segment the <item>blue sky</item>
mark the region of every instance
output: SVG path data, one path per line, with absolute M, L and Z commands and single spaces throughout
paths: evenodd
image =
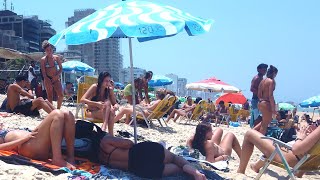
M 262 62 L 276 66 L 280 70 L 276 79 L 277 84 L 275 94 L 276 101 L 292 101 L 299 102 L 311 96 L 320 94 L 320 85 L 318 79 L 318 74 L 320 67 L 320 1 L 316 0 L 262 0 L 258 1 L 254 0 L 196 0 L 152 0 L 156 2 L 160 2 L 180 9 L 190 13 L 195 16 L 211 19 L 215 21 L 211 30 L 208 34 L 194 37 L 190 37 L 183 33 L 174 37 L 141 43 L 133 40 L 134 66 L 141 67 L 152 71 L 156 74 L 174 73 L 181 77 L 186 77 L 189 83 L 214 76 L 241 89 L 247 97 L 251 97 L 250 88 L 251 79 L 256 73 L 256 66 Z M 91 8 L 98 9 L 120 1 L 121 0 L 59 0 L 51 1 L 33 0 L 29 1 L 23 0 L 14 0 L 15 11 L 19 14 L 28 15 L 38 15 L 42 19 L 49 19 L 57 31 L 64 29 L 68 17 L 72 16 L 75 9 Z M 128 45 L 127 40 L 122 40 L 121 48 L 124 56 L 124 66 L 129 66 Z

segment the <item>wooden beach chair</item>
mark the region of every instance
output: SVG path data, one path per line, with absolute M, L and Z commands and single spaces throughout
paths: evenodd
M 91 122 L 97 123 L 101 123 L 104 121 L 101 119 L 95 119 L 86 117 L 86 106 L 85 104 L 80 102 L 80 101 L 82 97 L 85 93 L 90 87 L 92 84 L 97 83 L 97 80 L 99 80 L 95 77 L 89 76 L 84 76 L 84 82 L 79 82 L 78 84 L 77 97 L 76 108 L 76 112 L 75 117 L 78 118 L 78 114 L 80 110 L 81 112 L 81 119 L 83 120 L 87 120 Z
M 198 121 L 200 124 L 200 117 L 203 113 L 205 109 L 206 105 L 206 101 L 204 100 L 200 100 L 202 101 L 199 101 L 192 113 L 191 115 L 187 114 L 184 116 L 180 117 L 180 119 L 179 124 L 181 121 L 181 120 L 185 119 L 186 121 L 185 125 L 186 124 L 191 121 L 194 120 L 194 121 Z
M 153 111 L 152 110 L 148 116 L 145 115 L 143 107 L 137 106 L 137 108 L 141 113 L 141 115 L 137 115 L 137 120 L 144 120 L 149 128 L 150 128 L 151 125 L 153 120 L 156 119 L 163 128 L 163 126 L 161 122 L 161 118 L 162 120 L 166 126 L 168 126 L 163 118 L 163 117 L 173 106 L 177 99 L 175 96 L 169 96 L 167 95 L 157 106 Z M 131 120 L 130 124 L 134 121 L 132 120 Z
M 274 165 L 284 168 L 288 172 L 289 176 L 291 179 L 295 179 L 295 178 L 294 174 L 298 172 L 299 171 L 307 171 L 305 172 L 312 171 L 316 171 L 320 170 L 320 141 L 318 141 L 308 153 L 303 156 L 300 160 L 294 167 L 290 167 L 281 150 L 281 148 L 284 148 L 288 150 L 292 150 L 292 146 L 288 145 L 288 144 L 271 137 L 262 137 L 262 139 L 268 139 L 272 140 L 275 147 L 275 150 L 267 160 L 264 166 L 259 172 L 259 173 L 255 179 L 259 179 L 270 164 L 271 163 Z M 273 161 L 274 157 L 278 154 L 279 155 L 282 161 L 282 163 L 278 163 Z

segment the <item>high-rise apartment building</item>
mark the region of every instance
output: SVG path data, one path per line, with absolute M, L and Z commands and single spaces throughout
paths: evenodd
M 111 39 L 107 39 L 94 43 L 74 46 L 68 46 L 68 50 L 77 50 L 81 52 L 82 57 L 82 61 L 95 68 L 98 73 L 103 71 L 107 71 L 111 74 L 112 78 L 116 81 L 120 81 L 120 72 L 123 66 L 123 57 L 120 53 L 120 39 L 109 38 Z M 95 12 L 95 9 L 85 9 L 81 10 L 74 10 L 74 16 L 68 18 L 68 21 L 66 22 L 66 26 L 70 26 L 81 19 Z
M 187 79 L 185 78 L 178 78 L 177 93 L 178 96 L 186 96 L 187 94 L 186 83 L 187 85 Z
M 167 89 L 173 91 L 176 95 L 178 91 L 178 75 L 170 73 L 171 74 L 166 74 L 165 76 L 170 78 L 174 81 L 173 82 L 171 85 L 167 85 L 166 87 Z
M 131 83 L 130 74 L 130 67 L 126 68 L 124 68 L 121 70 L 120 77 L 120 82 L 124 84 L 125 85 L 129 83 Z M 145 75 L 146 71 L 145 69 L 141 69 L 141 68 L 134 67 L 133 70 L 133 74 L 134 78 L 143 77 Z
M 24 52 L 36 52 L 41 51 L 41 40 L 42 34 L 45 34 L 47 40 L 57 32 L 51 28 L 51 24 L 47 22 L 45 25 L 43 25 L 44 21 L 38 19 L 38 16 L 23 17 L 22 15 L 18 15 L 14 12 L 9 10 L 0 11 L 0 30 L 6 35 L 2 36 L 8 41 L 2 43 L 2 47 L 6 47 L 18 50 Z M 16 43 L 17 41 L 19 45 L 12 45 Z M 24 47 L 26 42 L 27 48 Z

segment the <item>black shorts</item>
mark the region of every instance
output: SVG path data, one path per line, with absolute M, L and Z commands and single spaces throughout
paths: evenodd
M 164 161 L 165 155 L 164 148 L 161 144 L 153 142 L 143 142 L 133 146 L 129 151 L 129 155 L 128 170 L 133 173 L 141 177 L 146 178 L 161 178 L 163 173 L 164 167 Z
M 37 109 L 31 110 L 32 104 L 32 100 L 28 99 L 29 100 L 21 100 L 20 104 L 16 106 L 13 110 L 13 112 L 23 114 L 26 116 L 39 116 L 40 114 L 38 110 Z
M 32 90 L 36 88 L 38 84 L 37 81 L 36 77 L 35 79 L 34 77 L 31 82 L 31 88 Z

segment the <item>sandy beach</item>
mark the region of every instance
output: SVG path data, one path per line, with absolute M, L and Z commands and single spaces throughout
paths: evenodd
M 188 125 L 171 122 L 169 123 L 169 127 L 161 128 L 156 120 L 155 123 L 156 127 L 152 129 L 138 127 L 138 134 L 142 136 L 147 140 L 151 140 L 156 142 L 161 141 L 165 141 L 168 146 L 174 146 L 185 145 L 186 139 L 192 135 L 195 131 L 196 123 L 194 122 Z M 66 179 L 70 175 L 66 173 L 56 176 L 50 173 L 41 171 L 33 167 L 20 165 L 13 165 L 0 161 L 0 179 Z M 41 118 L 32 118 L 19 115 L 14 115 L 10 117 L 0 117 L 0 123 L 4 123 L 4 128 L 27 128 L 33 129 L 41 122 Z M 223 177 L 231 179 L 253 179 L 257 174 L 248 167 L 245 175 L 235 173 L 239 164 L 239 159 L 234 151 L 231 155 L 235 158 L 229 161 L 230 172 L 226 172 L 214 171 Z M 261 179 L 273 180 L 278 179 L 286 179 L 287 174 L 285 170 L 272 165 L 270 165 L 268 171 L 263 175 Z M 233 132 L 242 144 L 244 134 L 249 129 L 249 125 L 245 125 L 241 127 L 231 127 L 227 128 L 224 124 L 220 126 L 224 129 L 224 133 L 229 132 Z M 127 131 L 133 134 L 133 127 L 120 123 L 115 123 L 115 133 L 116 135 L 118 130 Z M 319 172 L 305 174 L 302 179 L 320 179 Z M 259 150 L 255 148 L 250 162 L 253 162 L 259 158 L 261 154 Z M 63 109 L 67 109 L 75 113 L 75 107 L 63 107 Z M 41 116 L 43 117 L 47 114 L 41 110 Z M 2 104 L 3 97 L 2 95 L 0 101 Z M 315 119 L 319 117 L 317 112 Z

